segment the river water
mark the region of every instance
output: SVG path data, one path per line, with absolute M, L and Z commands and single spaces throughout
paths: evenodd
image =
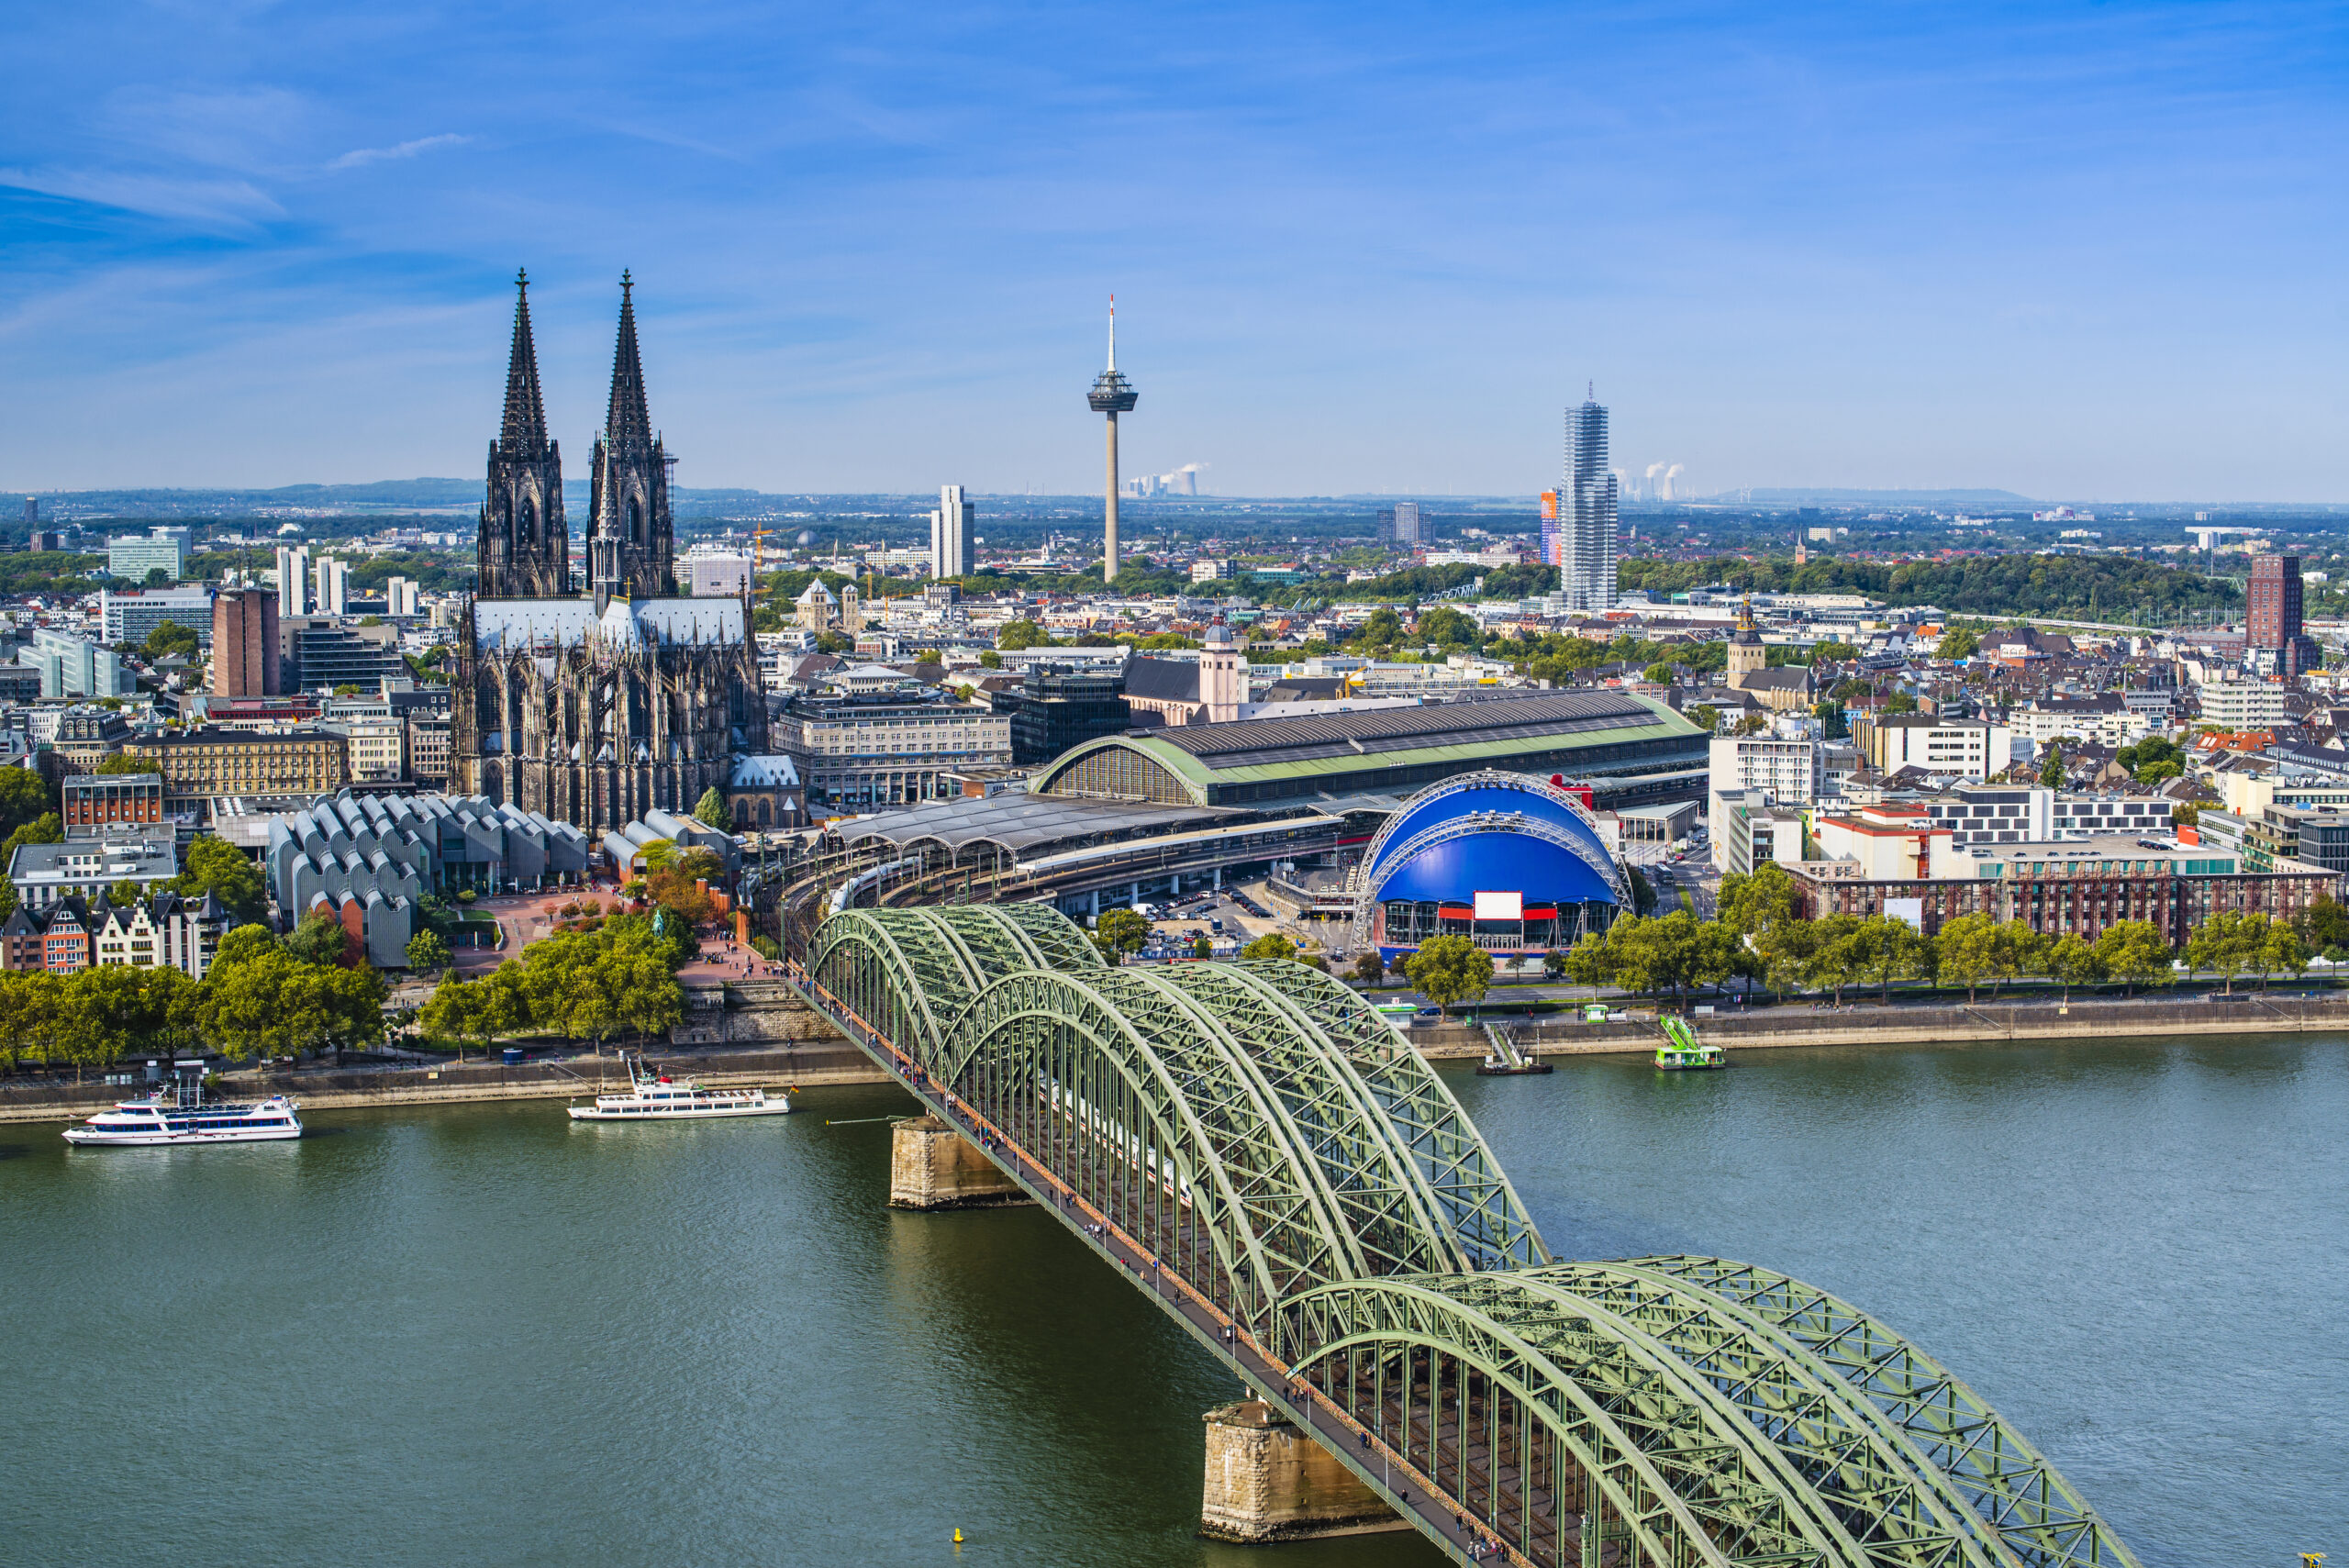
M 50 1126 L 0 1126 L 0 1316 L 9 1340 L 0 1393 L 0 1560 L 29 1563 L 923 1563 L 1393 1568 L 1438 1561 L 1416 1537 L 1392 1535 L 1252 1551 L 1197 1540 L 1203 1411 L 1240 1389 L 1144 1299 L 1034 1209 L 920 1218 L 885 1208 L 886 1125 L 905 1098 L 879 1086 L 809 1092 L 792 1118 L 718 1126 L 573 1127 L 553 1103 L 316 1113 L 300 1144 L 197 1151 L 68 1151 Z M 1729 1073 L 1665 1075 L 1622 1058 L 1568 1062 L 1546 1079 L 1452 1078 L 1561 1257 L 1701 1251 L 1780 1267 L 1863 1305 L 1942 1357 L 2046 1450 L 2151 1565 L 2276 1563 L 2302 1550 L 2349 1551 L 2343 1290 L 2349 1284 L 2349 1041 L 2243 1040 L 1747 1052 Z

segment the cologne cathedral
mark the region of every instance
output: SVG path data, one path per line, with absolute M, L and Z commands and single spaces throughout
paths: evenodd
M 456 789 L 593 829 L 620 828 L 657 808 L 685 815 L 710 786 L 726 792 L 738 758 L 766 751 L 767 721 L 748 596 L 685 598 L 675 594 L 668 455 L 651 428 L 632 308 L 632 284 L 626 273 L 606 428 L 593 446 L 584 595 L 574 591 L 559 450 L 547 428 L 527 302 L 527 279 L 520 277 L 502 428 L 488 450 L 487 490 L 478 533 L 479 587 L 461 623 L 451 696 Z

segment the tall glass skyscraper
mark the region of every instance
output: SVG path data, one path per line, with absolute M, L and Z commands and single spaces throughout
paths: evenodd
M 1565 475 L 1557 499 L 1556 561 L 1568 609 L 1606 611 L 1616 604 L 1617 573 L 1618 481 L 1609 466 L 1609 409 L 1589 399 L 1565 415 Z

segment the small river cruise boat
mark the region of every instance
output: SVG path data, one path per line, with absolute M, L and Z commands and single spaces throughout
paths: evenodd
M 1700 1042 L 1691 1029 L 1678 1018 L 1664 1017 L 1660 1022 L 1667 1040 L 1654 1052 L 1654 1065 L 1660 1070 L 1679 1071 L 1720 1069 L 1726 1066 L 1725 1051 L 1720 1045 Z
M 299 1139 L 303 1132 L 295 1103 L 282 1095 L 256 1103 L 205 1103 L 203 1085 L 206 1065 L 199 1060 L 174 1062 L 172 1084 L 140 1099 L 127 1100 L 62 1132 L 63 1139 L 75 1145 L 146 1146 L 258 1142 Z
M 629 1073 L 629 1088 L 624 1093 L 598 1095 L 591 1106 L 573 1103 L 567 1109 L 572 1119 L 589 1121 L 634 1121 L 651 1119 L 699 1119 L 786 1115 L 792 1109 L 787 1093 L 771 1095 L 763 1088 L 709 1088 L 690 1080 L 674 1081 L 667 1073 L 655 1074 L 643 1065 L 640 1058 L 623 1052 L 620 1059 Z

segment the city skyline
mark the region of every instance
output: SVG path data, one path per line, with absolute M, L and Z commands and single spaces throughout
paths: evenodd
M 2003 488 L 2043 499 L 2325 501 L 2349 494 L 2338 365 L 2349 331 L 2330 281 L 2344 214 L 2323 150 L 2340 143 L 2343 26 L 2320 7 L 1688 10 L 1666 16 L 1491 6 L 1464 17 L 1408 7 L 1164 10 L 1134 20 L 1105 68 L 1081 13 L 670 17 L 609 50 L 620 12 L 512 12 L 487 23 L 362 8 L 128 14 L 101 6 L 30 17 L 18 37 L 20 110 L 0 143 L 2 482 L 33 490 L 332 483 L 470 472 L 507 338 L 515 268 L 530 268 L 551 432 L 586 450 L 614 280 L 633 267 L 658 346 L 646 366 L 675 430 L 695 432 L 681 484 L 819 493 L 1088 492 L 1099 449 L 1063 388 L 1097 365 L 1098 299 L 1118 292 L 1152 412 L 1127 438 L 1137 474 L 1208 463 L 1218 495 L 1534 494 L 1553 482 L 1555 410 L 1593 377 L 1609 388 L 1621 468 L 1682 465 L 1681 496 L 1753 488 Z

